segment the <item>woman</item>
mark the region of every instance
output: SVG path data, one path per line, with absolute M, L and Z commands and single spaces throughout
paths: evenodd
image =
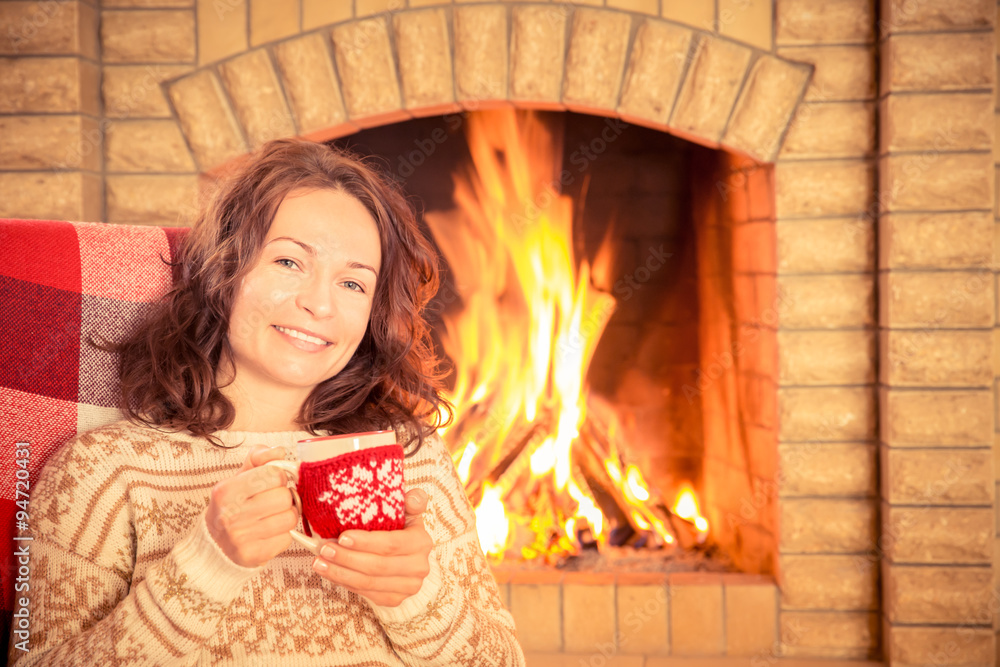
M 10 650 L 17 664 L 522 665 L 524 659 L 477 541 L 473 515 L 448 454 L 434 431 L 446 406 L 440 395 L 422 310 L 437 288 L 435 256 L 402 196 L 365 165 L 322 144 L 285 139 L 264 145 L 224 187 L 188 236 L 176 269 L 176 284 L 156 313 L 120 349 L 124 420 L 73 439 L 50 458 L 33 493 L 33 551 L 29 593 L 30 651 Z M 288 531 L 299 524 L 285 473 L 266 462 L 284 457 L 296 441 L 317 434 L 357 432 L 393 426 L 405 448 L 406 528 L 389 532 L 347 531 L 317 557 L 291 540 Z

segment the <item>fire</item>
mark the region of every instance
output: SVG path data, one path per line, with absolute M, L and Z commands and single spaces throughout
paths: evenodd
M 693 490 L 689 484 L 685 483 L 681 487 L 674 504 L 673 513 L 679 517 L 687 520 L 693 522 L 700 533 L 707 533 L 709 526 L 706 518 L 701 515 L 696 496 Z
M 614 521 L 627 521 L 634 531 L 649 531 L 661 545 L 674 543 L 667 511 L 649 487 L 637 466 L 626 463 L 613 436 L 613 423 L 600 430 L 588 410 L 587 372 L 596 346 L 615 307 L 614 298 L 595 285 L 606 285 L 612 255 L 609 235 L 593 265 L 575 256 L 572 230 L 573 204 L 569 197 L 560 193 L 561 141 L 537 116 L 509 111 L 470 113 L 467 136 L 472 162 L 464 172 L 455 175 L 455 212 L 427 214 L 426 219 L 452 272 L 461 307 L 443 313 L 442 346 L 454 364 L 454 386 L 448 397 L 456 408 L 456 421 L 442 434 L 454 454 L 459 475 L 475 505 L 483 551 L 499 558 L 518 551 L 524 558 L 549 557 L 575 552 L 584 536 L 598 544 L 607 540 L 609 521 L 607 498 L 600 504 L 592 486 L 597 472 L 613 488 L 602 493 L 617 504 Z

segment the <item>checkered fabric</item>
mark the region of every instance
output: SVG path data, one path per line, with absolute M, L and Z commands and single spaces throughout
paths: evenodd
M 89 345 L 89 339 L 120 341 L 171 285 L 171 269 L 164 260 L 172 260 L 187 229 L 49 221 L 0 219 L 0 528 L 3 542 L 0 546 L 0 632 L 1 655 L 6 655 L 17 568 L 13 558 L 18 510 L 31 517 L 30 489 L 48 456 L 69 438 L 120 418 L 116 397 L 116 358 Z M 22 468 L 15 457 L 15 444 L 29 442 L 28 463 Z

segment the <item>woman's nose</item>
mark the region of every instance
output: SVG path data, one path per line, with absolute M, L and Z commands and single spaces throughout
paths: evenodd
M 328 317 L 333 311 L 333 295 L 332 282 L 324 277 L 315 275 L 305 279 L 299 289 L 296 299 L 296 304 L 318 318 Z

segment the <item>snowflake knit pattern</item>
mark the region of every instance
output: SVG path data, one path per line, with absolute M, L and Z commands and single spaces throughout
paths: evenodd
M 300 463 L 298 494 L 301 498 L 304 528 L 310 536 L 315 532 L 323 539 L 336 539 L 344 530 L 361 529 L 370 531 L 401 529 L 405 526 L 403 480 L 403 448 L 396 444 L 347 453 L 322 461 Z

